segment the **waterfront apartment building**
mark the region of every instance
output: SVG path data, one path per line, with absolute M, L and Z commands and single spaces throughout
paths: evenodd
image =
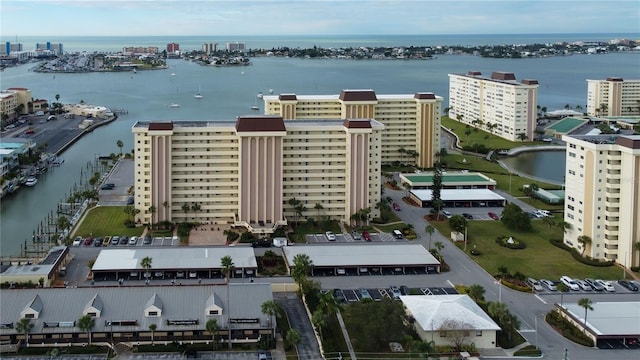
M 167 43 L 166 51 L 169 53 L 174 53 L 179 51 L 180 49 L 180 48 L 179 44 L 175 43 L 169 43 L 168 45 Z
M 158 47 L 124 47 L 121 53 L 138 54 L 157 54 L 159 51 Z
M 64 53 L 63 48 L 63 44 L 61 43 L 54 44 L 50 42 L 45 42 L 47 43 L 36 43 L 36 52 L 42 52 L 44 51 L 51 52 L 56 55 L 61 55 Z
M 265 114 L 280 115 L 285 119 L 296 119 L 302 121 L 312 121 L 316 119 L 339 119 L 372 118 L 384 125 L 384 135 L 381 146 L 381 164 L 389 164 L 396 162 L 413 163 L 422 168 L 432 168 L 436 155 L 440 150 L 440 119 L 442 98 L 431 93 L 401 94 L 376 94 L 374 90 L 342 90 L 340 94 L 330 95 L 298 95 L 294 94 L 264 95 Z
M 449 117 L 473 126 L 482 127 L 493 134 L 511 141 L 533 140 L 537 120 L 538 80 L 527 79 L 517 82 L 515 74 L 506 72 L 493 72 L 490 77 L 482 76 L 481 72 L 471 71 L 466 74 L 449 74 Z
M 352 215 L 366 209 L 371 209 L 370 218 L 379 217 L 379 210 L 375 208 L 381 197 L 380 162 L 384 125 L 373 119 L 339 119 L 285 120 L 280 116 L 250 116 L 231 121 L 139 122 L 133 126 L 135 148 L 135 208 L 141 211 L 136 216 L 136 221 L 142 223 L 166 221 L 179 222 L 186 221 L 210 224 L 229 224 L 246 227 L 252 232 L 269 233 L 290 221 L 312 217 L 327 216 L 335 220 L 349 222 Z
M 610 77 L 605 80 L 591 80 L 587 79 L 588 86 L 587 103 L 587 114 L 594 116 L 623 116 L 640 115 L 640 79 L 634 80 L 625 80 L 619 77 Z
M 563 140 L 567 143 L 566 159 L 564 220 L 571 226 L 564 234 L 564 243 L 595 259 L 612 260 L 627 267 L 640 265 L 640 135 L 626 135 L 614 136 L 608 135 L 588 136 L 563 136 Z M 581 236 L 588 236 L 592 241 L 578 241 Z
M 234 42 L 232 43 L 227 43 L 226 42 L 225 47 L 227 51 L 245 51 L 246 49 L 246 44 L 243 42 Z
M 202 50 L 205 54 L 209 55 L 216 52 L 217 51 L 218 43 L 203 43 L 202 46 Z
M 5 45 L 4 54 L 7 55 L 11 54 L 15 52 L 22 52 L 23 50 L 23 44 L 21 43 L 14 43 L 6 42 Z

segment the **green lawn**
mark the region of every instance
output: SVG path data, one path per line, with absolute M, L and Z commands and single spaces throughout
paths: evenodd
M 90 209 L 87 213 L 85 218 L 79 226 L 76 232 L 76 236 L 111 236 L 115 235 L 122 236 L 139 236 L 143 233 L 144 227 L 128 228 L 123 224 L 128 216 L 124 211 L 125 206 L 101 206 Z
M 622 277 L 622 270 L 615 266 L 607 267 L 596 267 L 583 264 L 575 260 L 569 252 L 553 246 L 548 240 L 552 235 L 556 238 L 561 238 L 560 229 L 551 229 L 540 221 L 532 221 L 534 228 L 532 232 L 519 234 L 509 230 L 499 221 L 471 221 L 468 232 L 469 238 L 467 246 L 467 254 L 488 272 L 495 275 L 499 266 L 505 266 L 511 274 L 519 272 L 531 277 L 540 278 L 557 279 L 563 275 L 580 278 L 588 278 L 618 279 Z M 511 236 L 525 242 L 527 248 L 519 250 L 509 249 L 498 245 L 494 240 L 499 236 Z M 449 239 L 451 230 L 447 221 L 432 222 L 431 224 Z M 478 256 L 471 256 L 470 251 L 475 247 L 482 254 Z M 458 246 L 463 249 L 464 244 L 460 242 Z
M 456 120 L 443 116 L 440 123 L 447 128 L 452 130 L 460 138 L 460 146 L 479 144 L 483 144 L 486 148 L 493 149 L 509 149 L 526 145 L 539 145 L 540 143 L 529 141 L 519 142 L 513 142 L 492 134 L 484 130 L 477 129 L 473 126 L 469 125 L 472 132 L 467 136 L 464 131 L 467 129 L 467 124 L 459 122 Z

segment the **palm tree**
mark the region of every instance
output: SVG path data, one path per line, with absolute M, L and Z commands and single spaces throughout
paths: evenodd
M 56 102 L 58 102 L 60 98 L 60 95 L 58 94 L 55 95 Z
M 150 324 L 149 327 L 148 327 L 151 332 L 151 344 L 153 347 L 154 343 L 154 332 L 156 331 L 157 327 L 157 325 L 155 324 Z
M 65 216 L 63 215 L 57 218 L 56 224 L 60 230 L 65 231 L 63 230 L 67 229 L 71 224 L 70 220 Z
M 78 321 L 77 326 L 80 330 L 85 331 L 88 335 L 89 341 L 89 345 L 91 345 L 91 332 L 95 326 L 95 321 L 94 317 L 91 316 L 87 314 L 87 315 L 82 316 Z
M 562 307 L 563 304 L 563 295 L 564 293 L 569 291 L 569 287 L 565 284 L 561 282 L 559 282 L 556 286 L 556 287 L 559 292 L 561 296 L 560 303 Z
M 478 284 L 473 284 L 468 288 L 467 293 L 475 302 L 485 301 L 484 300 L 485 289 L 480 285 Z
M 456 116 L 456 120 L 460 122 L 464 121 L 463 120 L 464 115 L 462 114 L 457 114 Z
M 296 255 L 293 259 L 294 266 L 291 270 L 291 275 L 294 280 L 301 287 L 304 281 L 307 277 L 313 267 L 313 263 L 308 255 L 302 253 Z
M 640 262 L 640 241 L 638 241 L 634 243 L 634 247 L 635 249 L 638 253 L 639 259 L 639 264 Z
M 431 225 L 427 225 L 425 228 L 425 232 L 429 234 L 429 247 L 428 245 L 429 250 L 431 249 L 431 245 L 432 235 L 435 231 L 435 228 Z
M 400 152 L 401 158 L 401 159 L 400 163 L 403 164 L 403 156 L 407 151 L 404 147 L 400 147 L 398 150 L 399 154 Z
M 205 326 L 207 331 L 211 334 L 212 338 L 212 346 L 214 352 L 216 348 L 216 346 L 215 337 L 216 333 L 219 329 L 219 326 L 216 319 L 212 318 L 207 321 Z
M 151 213 L 151 228 L 153 228 L 154 220 L 154 216 L 157 211 L 157 208 L 153 205 L 148 208 L 148 212 Z
M 196 217 L 197 215 L 197 213 L 201 211 L 201 205 L 198 203 L 193 203 L 192 207 L 191 205 L 191 209 L 194 213 Z
M 189 204 L 185 203 L 181 206 L 181 208 L 185 213 L 185 222 L 188 222 L 188 214 L 191 208 Z
M 434 245 L 440 254 L 440 251 L 444 248 L 444 244 L 440 241 L 436 241 L 434 244 Z
M 519 133 L 518 132 L 517 137 L 520 141 L 524 141 L 528 139 L 528 136 L 524 133 Z
M 16 324 L 16 332 L 24 334 L 25 338 L 25 341 L 28 347 L 29 341 L 29 334 L 33 328 L 35 326 L 34 325 L 29 318 L 21 318 Z
M 122 157 L 123 153 L 122 150 L 123 146 L 123 142 L 121 140 L 117 140 L 116 144 L 119 149 L 120 153 L 120 157 Z
M 272 331 L 271 336 L 274 337 L 275 335 L 276 321 L 274 321 L 274 317 L 279 317 L 279 308 L 276 302 L 272 300 L 268 300 L 270 301 L 265 301 L 261 306 L 261 312 L 266 315 L 269 316 L 269 321 L 272 326 Z
M 321 216 L 321 212 L 324 208 L 322 204 L 318 203 L 316 203 L 314 207 L 318 212 L 318 221 L 319 221 Z
M 589 310 L 593 311 L 594 309 L 592 306 L 593 303 L 592 302 L 589 298 L 582 298 L 578 300 L 578 304 L 579 306 L 584 308 L 585 309 L 585 313 L 583 325 L 586 327 L 587 315 L 588 310 Z
M 589 236 L 585 235 L 582 235 L 577 238 L 577 242 L 582 245 L 583 249 L 582 250 L 581 255 L 583 255 L 585 251 L 587 246 L 591 244 L 592 240 Z
M 321 340 L 321 342 L 323 338 L 322 333 L 323 328 L 328 324 L 328 317 L 326 313 L 321 310 L 323 309 L 318 308 L 313 312 L 312 317 L 311 319 L 312 323 L 317 330 Z
M 287 203 L 294 209 L 294 223 L 297 228 L 298 215 L 298 211 L 297 213 L 296 209 L 301 203 L 302 202 L 294 197 L 292 198 L 290 198 Z
M 300 332 L 295 329 L 291 329 L 286 333 L 285 340 L 285 344 L 286 344 L 288 348 L 290 348 L 297 345 L 301 342 L 302 338 Z
M 142 259 L 141 258 L 140 264 L 145 270 L 145 277 L 149 278 L 150 276 L 149 270 L 152 266 L 152 258 L 148 256 L 147 256 Z
M 226 282 L 228 285 L 229 281 L 230 275 L 232 271 L 234 268 L 234 264 L 232 258 L 228 255 L 221 258 L 221 263 L 222 269 L 225 275 Z

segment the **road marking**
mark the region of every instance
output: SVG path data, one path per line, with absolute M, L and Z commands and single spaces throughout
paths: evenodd
M 536 298 L 542 302 L 542 303 L 546 304 L 548 303 L 539 296 L 540 295 L 535 295 Z
M 455 288 L 455 285 L 449 280 L 447 280 L 447 282 L 451 287 Z
M 521 333 L 524 332 L 535 332 L 535 329 L 521 329 L 517 331 Z

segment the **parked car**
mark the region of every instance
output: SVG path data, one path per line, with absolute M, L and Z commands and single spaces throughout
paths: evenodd
M 406 287 L 408 286 L 403 285 L 401 287 L 400 285 L 400 290 L 402 295 L 410 295 L 410 288 Z
M 474 219 L 473 218 L 473 216 L 471 214 L 467 213 L 463 213 L 462 215 L 465 219 L 470 220 Z
M 120 237 L 118 236 L 113 236 L 111 239 L 111 245 L 118 245 L 120 241 Z
M 634 292 L 639 290 L 639 289 L 634 282 L 625 280 L 619 280 L 618 283 L 619 284 L 629 290 Z
M 363 231 L 362 234 L 363 239 L 368 242 L 372 241 L 371 240 L 371 236 L 370 235 L 367 231 Z
M 452 216 L 451 212 L 447 211 L 448 210 L 443 210 L 442 213 L 445 217 L 446 218 L 451 218 Z
M 143 239 L 143 244 L 146 245 L 152 244 L 153 240 L 152 236 L 150 235 L 146 235 Z
M 399 299 L 402 294 L 401 295 L 400 287 L 395 285 L 391 285 L 393 286 L 390 286 L 390 292 L 393 299 Z
M 615 292 L 615 287 L 610 283 L 612 282 L 601 280 L 602 279 L 598 279 L 594 281 L 600 284 L 604 289 L 605 291 L 610 292 Z
M 361 240 L 362 238 L 361 234 L 357 231 L 355 231 L 355 230 L 351 232 L 352 238 L 355 240 Z
M 603 286 L 595 281 L 594 279 L 590 278 L 586 278 L 584 281 L 588 284 L 596 291 L 603 291 L 605 290 Z
M 94 246 L 97 247 L 103 246 L 102 245 L 102 244 L 104 240 L 102 237 L 99 237 L 95 238 L 94 242 Z
M 592 291 L 593 289 L 589 284 L 582 280 L 578 279 L 574 279 L 574 282 L 578 285 L 581 290 L 586 291 Z
M 252 242 L 252 247 L 256 248 L 257 247 L 263 247 L 267 248 L 272 246 L 272 243 L 267 239 L 259 239 Z
M 537 292 L 544 291 L 544 289 L 540 282 L 537 280 L 533 278 L 528 278 L 527 277 L 526 282 L 533 290 Z
M 333 290 L 333 295 L 337 302 L 340 303 L 345 301 L 346 299 L 346 298 L 343 291 L 341 289 L 337 288 Z
M 546 287 L 551 291 L 557 291 L 557 287 L 555 283 L 553 281 L 545 279 L 541 279 L 540 282 L 542 284 Z
M 258 360 L 266 360 L 268 359 L 267 354 L 268 353 L 264 350 L 258 350 Z
M 102 185 L 101 185 L 100 189 L 103 190 L 111 190 L 115 188 L 115 184 L 111 183 L 106 183 Z
M 138 238 L 135 236 L 133 236 L 129 238 L 129 240 L 128 244 L 131 245 L 136 245 L 137 243 Z
M 581 289 L 580 288 L 578 284 L 571 278 L 567 276 L 562 276 L 560 279 L 561 282 L 566 285 L 569 289 L 573 291 L 577 291 Z
M 489 212 L 488 215 L 491 219 L 495 220 L 499 220 L 501 218 L 498 215 L 492 212 Z
M 93 243 L 93 239 L 92 237 L 88 237 L 84 239 L 84 245 L 87 246 L 92 244 Z
M 127 245 L 129 241 L 129 237 L 127 236 L 122 236 L 120 239 L 120 240 L 119 244 L 122 245 Z
M 331 241 L 335 241 L 336 239 L 336 238 L 335 234 L 331 231 L 327 231 L 325 234 L 328 240 Z
M 371 295 L 370 294 L 367 289 L 361 288 L 359 290 L 360 296 L 360 300 L 368 299 L 372 299 Z
M 400 211 L 401 209 L 398 203 L 394 202 L 393 205 L 393 209 L 396 211 Z
M 81 245 L 83 242 L 83 241 L 82 237 L 78 236 L 74 239 L 74 240 L 72 244 L 72 246 L 76 247 Z

